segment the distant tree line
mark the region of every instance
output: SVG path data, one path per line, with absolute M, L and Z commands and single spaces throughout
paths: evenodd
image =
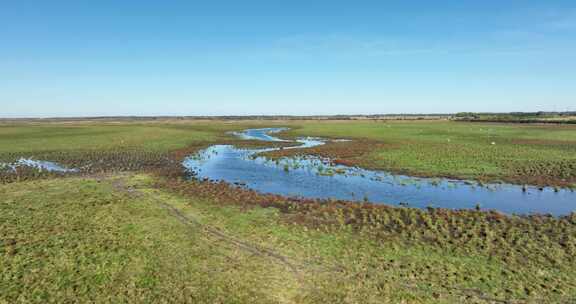
M 0 118 L 0 121 L 84 121 L 88 120 L 99 121 L 143 121 L 166 120 L 419 120 L 442 119 L 449 119 L 454 115 L 450 114 L 383 114 L 365 115 L 360 114 L 356 115 L 313 115 L 309 116 L 287 115 L 252 115 L 238 116 L 234 115 L 222 116 L 112 116 L 90 117 L 76 117 L 32 118 Z
M 169 120 L 379 120 L 383 121 L 390 120 L 453 120 L 460 121 L 493 122 L 530 123 L 561 123 L 576 124 L 576 111 L 556 112 L 541 112 L 520 112 L 500 113 L 480 112 L 462 112 L 454 114 L 422 113 L 418 114 L 374 114 L 366 115 L 362 114 L 354 115 L 312 115 L 308 116 L 300 115 L 248 115 L 242 116 L 238 115 L 206 116 L 112 116 L 90 117 L 34 118 L 0 118 L 0 122 L 23 121 L 34 121 L 38 122 L 45 121 L 127 121 L 146 121 Z
M 576 124 L 576 111 L 552 112 L 538 111 L 540 112 L 521 112 L 499 113 L 485 113 L 465 112 L 461 112 L 454 115 L 454 120 L 465 121 L 494 122 L 530 123 L 553 123 Z

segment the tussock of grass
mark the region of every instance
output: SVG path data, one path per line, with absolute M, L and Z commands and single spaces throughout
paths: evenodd
M 208 201 L 201 207 L 209 210 L 208 214 L 221 214 L 226 210 L 247 210 L 243 216 L 267 211 L 266 220 L 255 218 L 242 222 L 230 220 L 241 216 L 231 212 L 218 217 L 228 221 L 227 229 L 240 233 L 248 224 L 253 230 L 262 227 L 263 233 L 247 232 L 244 237 L 266 236 L 268 242 L 272 236 L 281 238 L 280 244 L 295 255 L 308 251 L 307 258 L 324 259 L 341 266 L 344 272 L 350 271 L 350 281 L 387 286 L 398 284 L 393 290 L 412 290 L 406 286 L 430 287 L 431 292 L 423 292 L 425 297 L 432 294 L 455 295 L 463 290 L 472 289 L 495 298 L 538 299 L 556 299 L 575 295 L 576 263 L 576 214 L 559 218 L 544 216 L 507 217 L 494 212 L 458 211 L 436 209 L 424 210 L 340 202 L 324 203 L 288 200 L 274 195 L 261 195 L 249 190 L 234 189 L 222 183 L 179 182 L 172 179 L 163 179 L 156 185 L 162 189 L 170 189 L 187 197 Z M 368 289 L 367 294 L 379 294 L 378 290 Z M 277 222 L 283 222 L 294 229 L 285 228 Z M 359 274 L 351 266 L 358 267 L 357 271 L 367 271 Z M 355 289 L 344 293 L 360 291 Z
M 167 211 L 145 197 L 132 197 L 114 190 L 109 181 L 74 179 L 57 179 L 13 184 L 0 186 L 0 270 L 0 302 L 12 303 L 113 302 L 158 302 L 163 301 L 185 303 L 275 303 L 290 292 L 293 278 L 284 278 L 284 269 L 264 259 L 219 242 L 176 221 Z
M 428 303 L 452 303 L 456 302 L 487 303 L 495 299 L 520 299 L 524 302 L 545 303 L 568 301 L 576 295 L 573 259 L 542 261 L 536 258 L 545 250 L 534 247 L 522 252 L 526 260 L 503 259 L 501 253 L 491 256 L 471 245 L 484 240 L 475 233 L 483 231 L 481 219 L 489 216 L 465 215 L 453 225 L 472 230 L 472 241 L 445 246 L 423 240 L 427 235 L 415 224 L 429 218 L 405 209 L 397 215 L 414 223 L 397 230 L 365 229 L 351 222 L 334 225 L 319 225 L 316 221 L 306 222 L 319 214 L 279 208 L 237 204 L 225 197 L 216 198 L 190 192 L 184 197 L 156 187 L 157 181 L 148 175 L 133 176 L 114 176 L 103 179 L 68 178 L 14 183 L 0 186 L 0 270 L 0 299 L 10 303 L 36 303 L 76 301 L 112 302 L 265 303 L 391 303 L 407 302 Z M 548 235 L 554 229 L 551 218 L 541 229 L 527 233 L 523 226 L 511 225 L 511 229 L 520 229 L 513 239 L 521 246 L 527 241 Z M 558 226 L 569 236 L 576 223 L 572 221 Z M 171 207 L 196 224 L 188 225 L 173 214 Z M 505 221 L 491 228 L 498 235 L 498 226 L 508 227 Z M 551 253 L 558 250 L 542 243 Z M 299 214 L 305 215 L 295 222 L 292 217 Z M 433 231 L 442 226 L 431 223 Z M 244 246 L 250 246 L 257 251 L 247 250 Z M 387 231 L 380 236 L 376 231 Z

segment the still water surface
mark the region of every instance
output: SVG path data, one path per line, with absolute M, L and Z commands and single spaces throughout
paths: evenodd
M 56 163 L 48 161 L 37 160 L 29 158 L 21 158 L 16 161 L 12 163 L 4 163 L 0 162 L 0 170 L 6 170 L 15 172 L 19 167 L 26 167 L 35 169 L 40 172 L 44 171 L 53 172 L 79 172 L 79 169 L 68 168 Z
M 576 192 L 566 189 L 555 190 L 551 188 L 545 188 L 541 191 L 534 187 L 528 187 L 524 192 L 522 186 L 507 184 L 489 184 L 479 185 L 475 182 L 440 178 L 419 178 L 385 172 L 331 164 L 329 160 L 313 157 L 285 158 L 275 161 L 257 155 L 262 152 L 277 150 L 277 148 L 253 149 L 241 149 L 228 145 L 214 145 L 184 160 L 183 164 L 192 178 L 207 179 L 242 185 L 260 192 L 307 198 L 352 200 L 424 208 L 429 206 L 454 209 L 475 208 L 478 204 L 483 209 L 492 209 L 511 214 L 549 213 L 555 215 L 564 215 L 576 210 Z M 283 140 L 273 135 L 286 129 L 279 128 L 267 128 L 246 130 L 235 134 L 243 138 L 275 142 Z M 299 145 L 284 149 L 297 149 L 325 144 L 328 140 L 317 138 L 298 138 Z

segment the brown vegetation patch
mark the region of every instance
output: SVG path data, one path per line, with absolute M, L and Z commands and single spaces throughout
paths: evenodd
M 513 172 L 513 174 L 504 178 L 505 181 L 520 184 L 527 184 L 544 186 L 565 187 L 573 187 L 576 183 L 576 162 L 567 160 L 563 161 L 533 162 L 529 164 L 517 165 L 514 162 L 507 164 L 510 172 Z
M 398 144 L 383 143 L 378 141 L 363 139 L 358 140 L 338 142 L 329 142 L 323 145 L 310 148 L 296 149 L 286 149 L 264 153 L 265 157 L 275 158 L 312 155 L 328 158 L 332 160 L 335 164 L 339 164 L 349 166 L 356 166 L 363 162 L 362 158 L 371 153 L 378 150 L 388 149 L 398 147 Z
M 424 243 L 446 249 L 481 254 L 510 263 L 538 262 L 544 265 L 553 265 L 561 259 L 571 263 L 576 262 L 576 213 L 558 218 L 546 215 L 514 216 L 507 216 L 494 211 L 456 210 L 431 208 L 427 210 L 332 200 L 318 200 L 291 198 L 276 195 L 262 194 L 252 190 L 233 186 L 223 182 L 200 181 L 161 177 L 155 186 L 195 198 L 203 198 L 221 204 L 251 208 L 255 206 L 276 208 L 282 212 L 284 220 L 290 223 L 304 225 L 314 229 L 330 231 L 336 229 L 350 229 L 370 236 L 379 241 L 394 241 L 409 245 Z
M 555 140 L 537 139 L 514 139 L 510 141 L 512 144 L 525 145 L 538 145 L 549 146 L 553 145 L 560 146 L 571 146 L 575 148 L 576 150 L 576 141 Z

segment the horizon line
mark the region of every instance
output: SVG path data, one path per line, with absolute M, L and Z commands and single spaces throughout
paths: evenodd
M 226 115 L 91 115 L 57 116 L 0 116 L 0 120 L 27 120 L 25 119 L 36 120 L 65 119 L 118 119 L 127 118 L 136 119 L 141 118 L 145 119 L 164 118 L 187 118 L 191 119 L 210 118 L 276 118 L 280 117 L 301 118 L 328 117 L 380 117 L 403 116 L 429 116 L 433 117 L 444 116 L 453 116 L 461 113 L 484 114 L 571 114 L 576 114 L 576 111 L 531 111 L 493 112 L 479 112 L 466 111 L 462 112 L 440 113 L 391 113 L 369 114 L 316 114 L 306 115 L 284 114 L 248 114 Z

